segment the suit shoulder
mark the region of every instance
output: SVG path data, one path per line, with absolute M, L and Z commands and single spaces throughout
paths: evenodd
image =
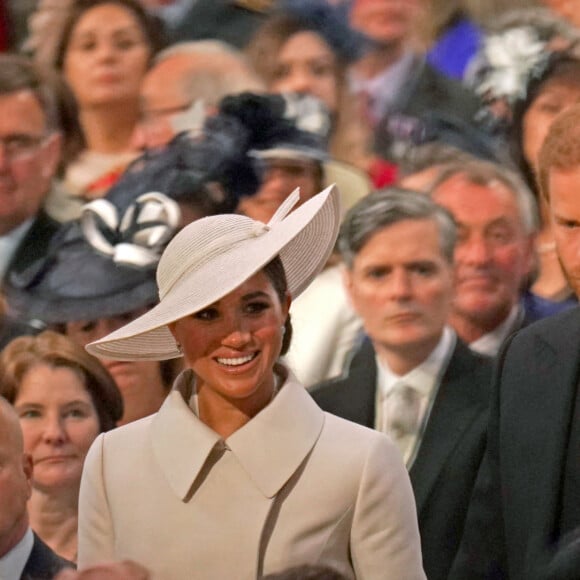
M 22 574 L 22 579 L 38 580 L 45 578 L 52 578 L 63 569 L 76 567 L 73 563 L 59 556 L 34 533 L 34 542 L 32 550 Z
M 504 349 L 524 347 L 539 337 L 556 346 L 560 344 L 564 347 L 574 340 L 575 337 L 580 338 L 580 306 L 578 306 L 529 324 L 513 334 L 508 340 Z

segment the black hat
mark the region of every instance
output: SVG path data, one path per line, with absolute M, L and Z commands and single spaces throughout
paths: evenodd
M 161 192 L 179 203 L 195 207 L 204 215 L 231 213 L 236 208 L 239 197 L 253 194 L 259 186 L 259 179 L 251 160 L 247 155 L 248 131 L 237 119 L 222 115 L 215 117 L 208 117 L 200 130 L 181 132 L 163 148 L 147 152 L 132 163 L 106 196 L 120 211 L 124 211 L 139 195 L 152 191 Z

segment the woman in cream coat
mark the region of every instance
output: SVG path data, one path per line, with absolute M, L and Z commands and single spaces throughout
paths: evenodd
M 414 501 L 408 476 L 398 451 L 386 436 L 323 413 L 278 358 L 288 346 L 291 332 L 288 314 L 291 296 L 297 296 L 323 266 L 334 244 L 339 220 L 337 190 L 330 187 L 288 215 L 298 196 L 292 195 L 267 226 L 240 215 L 216 216 L 197 221 L 180 232 L 163 253 L 157 273 L 161 303 L 140 318 L 88 347 L 93 354 L 117 359 L 170 358 L 183 354 L 189 369 L 182 373 L 159 413 L 99 437 L 87 456 L 81 489 L 79 528 L 79 567 L 105 560 L 132 559 L 152 570 L 153 579 L 250 580 L 303 563 L 331 565 L 350 579 L 424 579 Z

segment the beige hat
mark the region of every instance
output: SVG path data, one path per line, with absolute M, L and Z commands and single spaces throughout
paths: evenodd
M 120 360 L 164 360 L 182 356 L 167 325 L 211 305 L 238 287 L 277 256 L 281 258 L 287 279 L 289 293 L 294 299 L 303 291 L 324 266 L 333 249 L 340 224 L 340 205 L 338 188 L 331 186 L 289 213 L 299 199 L 298 189 L 286 199 L 268 224 L 237 214 L 218 215 L 197 220 L 181 230 L 169 244 L 162 255 L 157 270 L 157 281 L 160 303 L 145 314 L 105 337 L 88 345 L 87 350 L 95 356 Z

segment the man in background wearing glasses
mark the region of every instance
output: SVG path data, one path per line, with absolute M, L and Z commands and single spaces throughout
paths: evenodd
M 57 96 L 51 81 L 47 78 L 26 58 L 14 55 L 0 55 L 0 280 L 4 280 L 9 271 L 21 272 L 45 251 L 49 241 L 59 225 L 42 210 L 42 205 L 50 189 L 61 158 L 61 137 L 58 126 L 58 111 Z

